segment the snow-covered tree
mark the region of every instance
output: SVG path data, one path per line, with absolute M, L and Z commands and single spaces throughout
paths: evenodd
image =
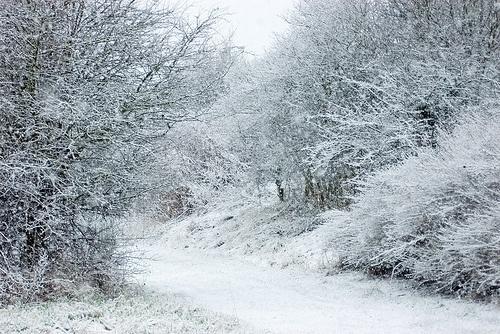
M 141 2 L 129 0 L 5 0 L 0 9 L 0 190 L 0 296 L 16 296 L 34 298 L 57 288 L 57 279 L 90 279 L 101 285 L 105 285 L 116 266 L 114 226 L 107 218 L 119 215 L 126 211 L 130 202 L 148 189 L 141 173 L 150 170 L 156 149 L 171 127 L 179 122 L 196 119 L 206 111 L 220 92 L 228 64 L 221 55 L 222 51 L 213 37 L 219 14 L 213 11 L 203 17 L 185 18 L 174 9 L 162 9 L 154 2 Z
M 273 49 L 261 60 L 254 62 L 245 83 L 241 85 L 229 108 L 252 114 L 250 133 L 259 154 L 252 163 L 267 169 L 267 181 L 273 180 L 273 174 L 286 174 L 290 197 L 303 200 L 323 209 L 349 207 L 358 191 L 358 183 L 373 172 L 401 161 L 417 152 L 419 147 L 435 146 L 437 128 L 452 129 L 455 119 L 470 106 L 478 105 L 482 100 L 499 98 L 498 78 L 499 12 L 494 0 L 470 1 L 432 1 L 400 0 L 377 2 L 364 0 L 346 1 L 311 0 L 300 2 L 289 18 L 289 31 L 278 38 Z

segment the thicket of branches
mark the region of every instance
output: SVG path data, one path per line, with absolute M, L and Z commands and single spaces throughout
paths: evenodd
M 156 221 L 163 221 L 191 214 L 196 211 L 203 211 L 210 205 L 215 204 L 218 198 L 233 191 L 239 192 L 245 169 L 239 155 L 235 153 L 230 145 L 214 132 L 214 128 L 206 118 L 201 122 L 187 123 L 172 129 L 167 140 L 163 142 L 163 148 L 155 153 L 157 162 L 148 174 L 151 186 L 151 191 L 136 202 L 136 213 L 147 219 L 152 219 Z
M 113 218 L 127 211 L 132 200 L 147 191 L 152 184 L 144 175 L 152 170 L 166 134 L 178 122 L 197 119 L 216 100 L 224 85 L 223 80 L 229 66 L 225 53 L 212 37 L 220 15 L 214 11 L 202 17 L 188 19 L 175 9 L 162 9 L 154 2 L 142 2 L 131 0 L 2 0 L 0 9 L 0 301 L 15 298 L 30 300 L 46 296 L 62 288 L 65 282 L 86 281 L 104 287 L 116 278 L 121 260 L 117 252 L 117 230 Z
M 262 142 L 255 155 L 243 157 L 262 167 L 260 171 L 266 180 L 275 180 L 285 188 L 289 201 L 298 200 L 320 208 L 348 208 L 358 190 L 356 183 L 369 174 L 413 155 L 419 147 L 435 147 L 437 128 L 451 130 L 457 116 L 486 99 L 498 99 L 498 55 L 500 41 L 499 10 L 495 0 L 467 1 L 421 1 L 413 0 L 367 1 L 314 1 L 300 1 L 289 19 L 290 31 L 279 38 L 274 48 L 261 60 L 248 66 L 246 75 L 232 87 L 234 93 L 227 103 L 229 110 L 256 116 L 242 117 L 242 145 L 251 152 L 255 142 Z

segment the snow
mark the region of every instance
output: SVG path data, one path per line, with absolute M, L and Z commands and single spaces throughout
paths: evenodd
M 87 291 L 82 291 L 85 296 L 74 299 L 62 300 L 34 304 L 12 305 L 5 309 L 0 309 L 0 334 L 24 333 L 37 334 L 62 334 L 66 333 L 83 334 L 136 334 L 140 333 L 159 334 L 192 334 L 196 333 L 211 334 L 228 333 L 239 334 L 249 334 L 255 332 L 247 327 L 239 325 L 238 321 L 232 317 L 226 317 L 209 312 L 194 306 L 187 305 L 182 298 L 168 294 L 154 293 L 140 289 L 125 289 L 117 298 L 104 298 Z
M 334 248 L 329 246 L 332 239 L 332 223 L 325 223 L 330 220 L 329 213 L 324 213 L 320 215 L 300 217 L 295 213 L 289 212 L 277 201 L 277 197 L 270 193 L 271 198 L 264 198 L 264 203 L 246 203 L 245 200 L 230 199 L 210 209 L 204 214 L 191 216 L 156 227 L 171 246 L 179 248 L 190 247 L 209 250 L 216 249 L 225 254 L 243 258 L 259 264 L 283 267 L 298 267 L 310 271 L 323 271 L 332 269 L 339 260 Z M 151 224 L 146 226 L 142 223 L 133 223 L 132 226 L 143 226 L 144 232 L 136 231 L 141 236 L 147 236 L 147 229 L 156 228 Z
M 424 296 L 412 291 L 401 282 L 377 280 L 369 280 L 360 274 L 347 273 L 330 276 L 296 270 L 279 270 L 275 268 L 260 266 L 251 262 L 213 252 L 191 249 L 174 249 L 161 241 L 142 247 L 155 259 L 144 263 L 147 270 L 136 278 L 143 284 L 159 292 L 174 291 L 185 297 L 193 303 L 201 305 L 211 310 L 235 317 L 260 330 L 269 330 L 275 333 L 333 333 L 352 334 L 375 333 L 452 334 L 461 333 L 476 334 L 500 333 L 500 309 L 498 305 L 484 305 L 432 296 Z

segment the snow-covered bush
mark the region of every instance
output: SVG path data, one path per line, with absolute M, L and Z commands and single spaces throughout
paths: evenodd
M 386 274 L 411 278 L 425 284 L 430 284 L 441 292 L 472 296 L 498 295 L 500 290 L 500 109 L 493 107 L 488 111 L 474 112 L 463 118 L 451 135 L 443 133 L 438 138 L 438 149 L 424 149 L 416 156 L 410 158 L 402 164 L 382 171 L 368 179 L 363 190 L 351 212 L 341 213 L 336 217 L 339 231 L 335 237 L 335 243 L 342 255 L 345 266 L 365 269 L 372 274 Z

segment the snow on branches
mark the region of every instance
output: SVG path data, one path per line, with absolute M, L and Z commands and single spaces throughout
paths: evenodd
M 162 9 L 154 2 L 139 5 L 129 0 L 6 0 L 0 9 L 0 281 L 0 298 L 8 295 L 32 300 L 56 289 L 56 281 L 82 279 L 105 285 L 111 281 L 120 259 L 115 258 L 116 238 L 115 226 L 109 219 L 127 211 L 131 201 L 148 189 L 142 174 L 152 163 L 152 153 L 172 126 L 179 122 L 196 119 L 207 111 L 223 87 L 223 81 L 228 65 L 223 56 L 224 49 L 213 37 L 220 14 L 215 11 L 194 19 L 184 17 L 174 9 Z

